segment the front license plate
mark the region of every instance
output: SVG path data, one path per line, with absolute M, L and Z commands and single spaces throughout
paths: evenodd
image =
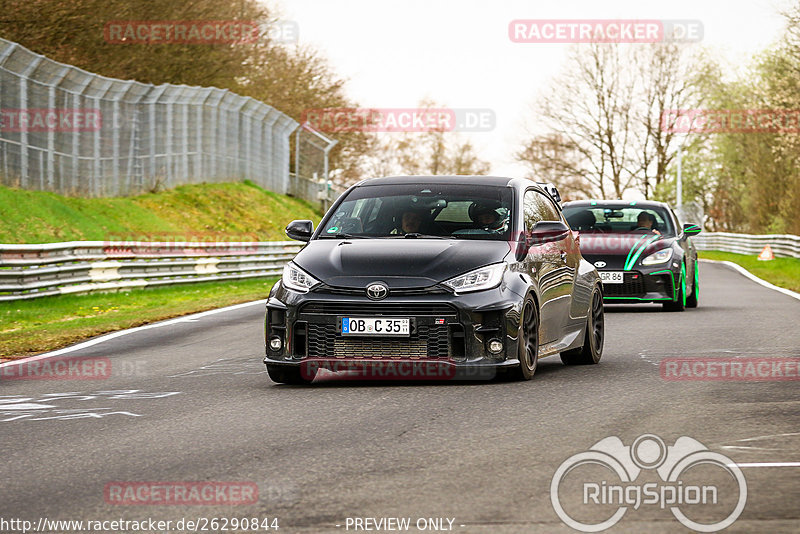
M 341 331 L 343 335 L 363 335 L 386 336 L 410 336 L 410 318 L 398 318 L 394 317 L 390 318 L 383 317 L 379 318 L 359 317 L 343 317 L 341 324 L 342 326 Z
M 604 284 L 622 284 L 624 279 L 623 272 L 600 271 L 599 273 L 601 280 Z

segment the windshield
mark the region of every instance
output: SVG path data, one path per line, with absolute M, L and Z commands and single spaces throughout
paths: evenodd
M 393 185 L 364 186 L 355 188 L 337 208 L 320 232 L 319 238 L 361 237 L 366 238 L 435 237 L 458 239 L 507 240 L 510 234 L 509 223 L 511 215 L 512 197 L 511 189 L 506 187 L 456 184 L 407 184 Z
M 624 206 L 611 206 L 598 203 L 597 205 L 583 206 L 565 206 L 563 212 L 571 228 L 582 233 L 651 233 L 669 236 L 675 236 L 675 230 L 666 209 L 660 207 Z

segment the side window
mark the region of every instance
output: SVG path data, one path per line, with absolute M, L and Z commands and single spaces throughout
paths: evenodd
M 524 222 L 526 230 L 530 231 L 537 222 L 542 221 L 562 221 L 556 208 L 549 199 L 540 193 L 529 189 L 525 194 L 523 200 L 524 218 Z

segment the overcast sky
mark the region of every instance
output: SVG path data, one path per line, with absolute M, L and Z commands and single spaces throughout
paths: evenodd
M 531 107 L 538 95 L 547 90 L 550 79 L 562 68 L 568 44 L 512 43 L 508 36 L 508 23 L 515 19 L 697 19 L 703 22 L 704 37 L 701 43 L 720 57 L 731 70 L 746 63 L 752 55 L 774 43 L 785 25 L 779 13 L 790 0 L 676 0 L 656 2 L 639 0 L 574 1 L 498 0 L 269 0 L 271 4 L 279 6 L 284 18 L 297 21 L 300 28 L 300 42 L 314 47 L 326 57 L 338 75 L 348 80 L 346 87 L 348 95 L 364 107 L 395 108 L 415 107 L 422 98 L 429 98 L 450 108 L 489 108 L 495 111 L 498 123 L 493 131 L 468 134 L 482 159 L 490 161 L 493 175 L 523 176 L 525 170 L 513 162 L 512 155 L 525 137 L 525 122 L 531 122 Z

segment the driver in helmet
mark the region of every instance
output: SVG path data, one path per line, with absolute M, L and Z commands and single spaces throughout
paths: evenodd
M 500 206 L 496 203 L 482 202 L 475 202 L 470 206 L 469 213 L 471 219 L 475 222 L 480 225 L 483 230 L 492 233 L 501 233 L 505 231 L 507 226 L 507 219 L 499 213 Z

